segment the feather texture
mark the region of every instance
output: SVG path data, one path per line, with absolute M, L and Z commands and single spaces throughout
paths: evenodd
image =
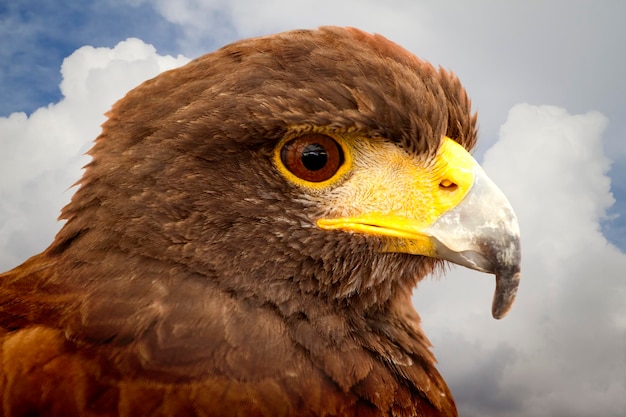
M 48 249 L 0 277 L 1 375 L 2 416 L 96 416 L 456 416 L 453 398 L 438 371 L 409 296 L 416 283 L 438 264 L 435 259 L 380 251 L 380 241 L 365 236 L 332 234 L 314 227 L 315 206 L 300 189 L 287 186 L 271 163 L 271 153 L 277 142 L 286 135 L 320 129 L 388 140 L 425 159 L 433 155 L 443 134 L 453 137 L 469 150 L 476 141 L 476 120 L 465 92 L 452 74 L 432 67 L 383 37 L 351 29 L 328 27 L 310 31 L 295 31 L 237 42 L 143 83 L 114 105 L 89 155 L 93 157 L 70 204 L 61 213 L 67 222 Z

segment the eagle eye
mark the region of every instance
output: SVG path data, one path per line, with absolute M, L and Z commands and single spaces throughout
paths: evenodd
M 332 137 L 321 134 L 314 133 L 303 135 L 295 138 L 285 143 L 280 152 L 280 159 L 284 166 L 294 175 L 303 180 L 311 182 L 322 182 L 332 178 L 344 162 L 344 156 L 341 147 Z

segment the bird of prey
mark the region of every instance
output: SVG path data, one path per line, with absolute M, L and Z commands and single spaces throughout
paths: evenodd
M 61 211 L 65 224 L 47 249 L 0 276 L 0 416 L 453 416 L 457 414 L 452 395 L 439 373 L 410 297 L 419 280 L 448 261 L 496 275 L 493 317 L 502 318 L 513 302 L 520 276 L 520 252 L 518 223 L 508 201 L 468 153 L 477 139 L 476 119 L 465 91 L 452 73 L 432 66 L 381 36 L 350 28 L 324 27 L 238 41 L 139 85 L 113 106 L 90 153 L 92 158 L 70 203 Z

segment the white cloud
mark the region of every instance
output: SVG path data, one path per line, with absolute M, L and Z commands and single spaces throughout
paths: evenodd
M 183 0 L 175 2 L 164 0 L 126 0 L 132 4 L 150 3 L 166 20 L 179 26 L 183 34 L 178 41 L 183 51 L 194 55 L 206 53 L 206 39 L 219 39 L 226 43 L 239 38 L 255 36 L 287 30 L 303 28 L 313 28 L 324 25 L 356 26 L 366 30 L 382 33 L 395 40 L 407 39 L 407 33 L 411 34 L 410 38 L 427 36 L 427 29 L 435 25 L 427 8 L 413 1 L 401 0 L 382 2 L 375 0 L 347 1 L 321 0 L 302 0 L 287 2 L 283 0 L 236 1 L 220 0 Z
M 456 269 L 438 282 L 425 282 L 416 292 L 415 301 L 441 364 L 441 368 L 457 398 L 462 415 L 471 416 L 593 415 L 622 416 L 626 407 L 626 282 L 624 278 L 626 255 L 607 242 L 601 233 L 599 224 L 613 200 L 607 175 L 610 160 L 603 153 L 602 138 L 607 122 L 604 116 L 596 112 L 572 116 L 562 109 L 546 106 L 538 107 L 522 104 L 511 109 L 498 141 L 485 155 L 484 168 L 507 194 L 518 215 L 522 232 L 523 276 L 517 300 L 510 315 L 501 321 L 491 320 L 489 311 L 494 282 L 477 273 Z
M 56 220 L 61 207 L 68 202 L 73 190 L 67 189 L 81 177 L 81 167 L 89 161 L 83 154 L 87 151 L 98 134 L 105 119 L 104 113 L 131 88 L 144 80 L 152 77 L 165 70 L 184 64 L 188 58 L 158 55 L 153 47 L 138 39 L 128 39 L 111 48 L 82 47 L 65 60 L 61 70 L 63 78 L 61 88 L 64 98 L 59 102 L 40 109 L 29 116 L 19 112 L 0 118 L 0 133 L 3 151 L 0 155 L 0 245 L 0 270 L 4 270 L 21 262 L 26 254 L 34 254 L 43 249 L 51 242 L 60 225 Z

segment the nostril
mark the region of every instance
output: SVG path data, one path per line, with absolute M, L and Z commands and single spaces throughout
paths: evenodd
M 440 188 L 450 191 L 453 191 L 457 189 L 458 187 L 458 185 L 450 180 L 444 179 L 439 183 Z

